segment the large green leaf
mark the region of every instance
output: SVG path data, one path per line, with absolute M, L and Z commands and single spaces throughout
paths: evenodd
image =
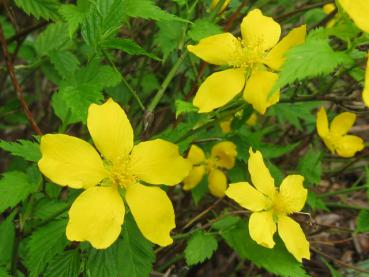
M 65 252 L 54 257 L 50 262 L 44 274 L 45 277 L 59 277 L 63 276 L 70 277 L 77 277 L 79 274 L 81 262 L 80 256 L 78 250 L 68 250 L 70 251 L 65 251 Z
M 18 156 L 28 161 L 34 161 L 34 162 L 38 161 L 41 157 L 41 153 L 39 148 L 39 144 L 28 140 L 23 140 L 21 139 L 16 142 L 9 142 L 2 140 L 0 140 L 0 148 L 6 151 L 11 153 L 14 156 Z
M 52 20 L 58 19 L 58 9 L 60 6 L 60 2 L 57 0 L 15 0 L 16 5 L 20 8 L 24 10 L 27 14 L 35 16 L 37 19 L 41 17 L 42 18 L 47 19 L 45 20 L 54 19 Z

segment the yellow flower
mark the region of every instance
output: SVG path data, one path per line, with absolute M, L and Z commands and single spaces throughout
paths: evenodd
M 192 163 L 193 167 L 188 176 L 183 181 L 184 185 L 183 190 L 190 190 L 197 186 L 201 181 L 206 172 L 208 175 L 208 186 L 211 194 L 217 197 L 223 197 L 227 186 L 227 178 L 221 169 L 230 169 L 234 167 L 235 162 L 235 158 L 237 154 L 236 147 L 232 142 L 224 141 L 213 146 L 210 158 L 206 159 L 205 154 L 202 149 L 195 145 L 192 145 L 186 158 Z
M 347 133 L 354 123 L 356 119 L 356 115 L 352 113 L 348 112 L 344 112 L 335 117 L 329 127 L 327 115 L 324 107 L 320 107 L 322 108 L 318 111 L 316 123 L 318 135 L 320 136 L 327 147 L 332 153 L 337 153 L 339 156 L 348 158 L 354 156 L 356 152 L 361 151 L 364 147 L 364 142 L 360 137 L 352 135 L 347 135 Z
M 369 22 L 368 18 L 369 10 L 369 0 L 339 0 L 339 2 L 342 7 L 347 13 L 357 26 L 364 32 L 369 33 Z M 369 108 L 369 59 L 368 59 L 365 76 L 365 81 L 364 88 L 362 96 L 364 104 Z
M 143 185 L 142 182 L 155 185 L 165 184 L 170 186 L 181 182 L 188 173 L 191 167 L 190 163 L 179 155 L 177 146 L 169 142 L 159 139 L 144 142 L 134 145 L 134 139 L 132 127 L 123 109 L 110 98 L 104 105 L 91 104 L 88 111 L 87 126 L 97 150 L 101 153 L 102 158 L 92 145 L 78 138 L 62 134 L 46 134 L 41 139 L 41 146 L 42 157 L 38 163 L 39 168 L 42 173 L 56 184 L 78 189 L 86 189 L 76 198 L 69 211 L 69 220 L 66 230 L 66 236 L 71 241 L 89 241 L 96 249 L 103 249 L 109 247 L 119 236 L 124 219 L 125 207 L 122 195 L 143 235 L 149 240 L 164 247 L 173 242 L 169 232 L 175 227 L 175 217 L 172 203 L 164 191 L 158 187 Z
M 322 9 L 324 13 L 328 15 L 329 14 L 333 12 L 336 8 L 335 4 L 331 3 L 327 3 L 329 4 L 325 4 Z M 334 26 L 337 21 L 337 15 L 335 15 L 334 18 L 333 18 L 330 20 L 329 21 L 326 25 L 328 28 Z
M 285 244 L 287 249 L 297 260 L 301 262 L 303 258 L 310 259 L 309 243 L 306 238 L 299 224 L 287 215 L 295 212 L 299 212 L 304 206 L 307 196 L 307 191 L 303 186 L 303 176 L 297 175 L 290 175 L 285 178 L 278 190 L 274 184 L 274 180 L 264 163 L 262 155 L 259 151 L 253 152 L 250 147 L 249 153 L 248 168 L 253 186 L 246 182 L 232 183 L 226 191 L 226 195 L 234 200 L 244 208 L 253 212 L 250 217 L 249 222 L 249 230 L 251 238 L 261 245 L 268 248 L 273 248 L 275 244 L 273 237 L 278 227 L 278 233 Z
M 231 1 L 232 0 L 225 0 L 221 8 L 220 9 L 219 13 L 221 13 L 227 8 Z M 211 5 L 211 9 L 215 9 L 215 8 L 217 5 L 219 1 L 220 0 L 212 0 Z
M 241 29 L 242 39 L 238 39 L 229 33 L 224 33 L 211 36 L 203 39 L 196 45 L 188 45 L 188 50 L 203 60 L 211 64 L 228 66 L 233 68 L 214 73 L 207 78 L 200 86 L 193 101 L 194 106 L 198 107 L 200 113 L 209 112 L 226 104 L 244 89 L 243 96 L 245 100 L 252 105 L 255 110 L 264 115 L 267 108 L 279 101 L 279 91 L 275 92 L 270 98 L 269 93 L 278 77 L 277 74 L 266 70 L 265 65 L 277 72 L 281 67 L 284 61 L 284 53 L 293 46 L 303 43 L 305 39 L 306 31 L 306 26 L 304 25 L 294 29 L 278 43 L 281 33 L 281 26 L 270 17 L 264 16 L 258 8 L 249 12 L 243 20 L 241 24 Z

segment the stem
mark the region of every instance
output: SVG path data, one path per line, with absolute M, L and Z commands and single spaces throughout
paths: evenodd
M 302 8 L 296 9 L 294 10 L 285 14 L 275 18 L 275 20 L 280 21 L 281 21 L 297 14 L 308 10 L 324 6 L 326 4 L 328 4 L 334 2 L 333 0 L 328 0 L 330 1 L 326 1 L 319 3 L 313 4 L 301 7 Z
M 338 208 L 350 209 L 359 210 L 368 210 L 369 212 L 369 208 L 365 207 L 362 207 L 354 205 L 349 205 L 341 203 L 329 202 L 327 202 L 325 203 L 327 207 Z
M 342 189 L 337 191 L 326 193 L 319 195 L 319 197 L 327 197 L 342 194 L 348 193 L 363 189 L 368 189 L 369 187 L 368 185 L 363 185 L 365 186 L 351 187 L 353 188 Z

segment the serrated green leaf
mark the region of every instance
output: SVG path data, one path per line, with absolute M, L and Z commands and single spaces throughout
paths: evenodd
M 80 267 L 81 263 L 80 256 L 78 252 L 78 250 L 70 250 L 56 256 L 51 260 L 44 274 L 45 277 L 59 277 L 64 276 L 71 277 L 75 277 L 79 276 Z
M 34 47 L 37 53 L 40 57 L 48 55 L 51 51 L 64 49 L 66 47 L 66 43 L 70 40 L 67 30 L 67 25 L 64 23 L 55 23 L 47 26 L 47 27 L 43 32 L 38 35 L 34 44 Z
M 156 35 L 154 40 L 155 44 L 159 46 L 159 50 L 163 53 L 163 59 L 165 60 L 169 55 L 172 52 L 177 48 L 181 39 L 183 35 L 182 33 L 183 33 L 184 24 L 180 22 L 173 22 L 164 21 L 156 23 L 158 24 L 159 30 Z
M 340 64 L 348 64 L 352 63 L 352 59 L 344 52 L 337 52 L 333 50 L 329 44 L 329 39 L 312 39 L 308 39 L 304 44 L 296 46 L 287 51 L 285 55 L 286 59 L 279 74 L 279 77 L 274 87 L 276 88 L 280 88 L 295 81 L 302 80 L 309 78 L 331 74 Z
M 67 22 L 68 26 L 69 35 L 72 36 L 86 17 L 87 16 L 90 9 L 90 5 L 91 3 L 87 0 L 78 0 L 77 5 L 67 4 L 61 6 L 59 10 L 59 12 L 62 16 Z
M 53 51 L 49 53 L 50 61 L 53 65 L 58 73 L 59 73 L 61 77 L 65 78 L 70 78 L 73 74 L 78 68 L 79 64 L 79 61 L 76 56 L 69 51 L 65 50 L 61 51 Z
M 188 32 L 188 36 L 193 40 L 197 42 L 202 39 L 206 37 L 222 33 L 223 31 L 220 27 L 211 20 L 209 19 L 197 19 L 193 24 Z
M 41 154 L 39 146 L 39 144 L 31 141 L 21 139 L 16 142 L 9 142 L 2 140 L 0 140 L 0 148 L 6 151 L 11 153 L 14 156 L 18 156 L 28 161 L 32 161 L 36 162 L 41 158 Z
M 192 103 L 188 102 L 178 99 L 177 99 L 175 103 L 176 111 L 176 119 L 180 114 L 184 113 L 197 112 L 198 110 L 198 108 L 194 106 L 193 105 Z
M 123 273 L 124 276 L 137 277 L 143 277 L 148 276 L 152 270 L 152 265 L 155 260 L 155 254 L 153 250 L 153 244 L 144 238 L 137 226 L 131 214 L 126 214 L 125 221 L 123 227 L 122 241 L 119 241 L 118 264 L 119 271 Z
M 211 226 L 215 229 L 221 232 L 225 231 L 234 227 L 241 220 L 239 217 L 230 215 L 227 215 L 218 221 L 214 222 Z
M 0 265 L 4 265 L 8 264 L 11 260 L 13 251 L 13 247 L 15 238 L 15 228 L 13 220 L 14 220 L 15 212 L 11 214 L 5 219 L 1 222 L 0 223 Z
M 12 208 L 20 202 L 26 199 L 30 193 L 35 192 L 39 184 L 31 182 L 29 176 L 22 172 L 18 171 L 10 171 L 12 172 L 7 172 L 3 174 L 3 176 L 0 180 L 0 213 L 2 213 L 6 208 Z
M 66 218 L 62 220 L 53 221 L 44 226 L 39 228 L 32 233 L 30 237 L 26 242 L 27 254 L 27 259 L 23 260 L 30 272 L 30 276 L 35 277 L 40 276 L 40 273 L 44 272 L 47 265 L 56 255 L 62 253 L 64 248 L 68 244 L 65 233 L 67 222 Z
M 42 198 L 42 199 L 38 201 L 34 208 L 33 213 L 33 218 L 43 220 L 48 218 L 55 217 L 57 214 L 60 218 L 60 216 L 64 216 L 63 214 L 64 210 L 66 212 L 68 207 L 71 205 L 67 202 L 54 199 L 44 198 Z
M 360 211 L 356 220 L 356 232 L 368 232 L 369 230 L 369 211 L 365 210 L 360 210 Z
M 194 234 L 191 237 L 188 241 L 184 252 L 187 265 L 191 266 L 202 262 L 211 257 L 218 247 L 218 243 L 216 238 L 212 235 L 207 234 L 202 231 L 199 231 Z
M 315 150 L 312 148 L 310 148 L 303 157 L 299 160 L 298 167 L 299 172 L 305 177 L 306 181 L 312 184 L 318 185 L 320 183 L 322 172 L 322 164 L 321 166 L 322 153 L 321 151 Z
M 47 20 L 51 19 L 55 20 L 59 18 L 58 11 L 58 10 L 60 6 L 60 2 L 57 0 L 15 0 L 16 5 L 29 15 L 33 15 L 34 16 L 38 19 L 41 17 Z
M 288 252 L 279 238 L 276 239 L 276 244 L 272 250 L 261 246 L 250 238 L 247 220 L 240 220 L 235 228 L 230 229 L 226 232 L 220 233 L 230 247 L 235 250 L 240 257 L 252 261 L 257 266 L 264 268 L 271 273 L 281 276 L 307 277 L 308 276 L 302 267 L 302 265 Z
M 108 248 L 104 250 L 99 250 L 91 248 L 88 258 L 87 265 L 88 271 L 92 277 L 105 277 L 118 276 L 117 261 L 117 254 L 118 246 L 117 242 Z

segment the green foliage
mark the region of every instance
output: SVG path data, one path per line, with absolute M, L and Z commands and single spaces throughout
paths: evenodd
M 58 51 L 53 51 L 49 53 L 50 62 L 51 62 L 60 76 L 65 79 L 70 78 L 72 77 L 74 73 L 78 68 L 80 63 L 76 56 L 74 54 L 67 50 L 60 50 Z
M 44 275 L 46 277 L 58 277 L 62 276 L 75 277 L 79 276 L 80 269 L 81 263 L 80 256 L 78 252 L 78 250 L 68 250 L 70 251 L 66 251 L 61 254 L 57 255 L 52 259 L 47 268 Z
M 38 19 L 43 18 L 47 20 L 51 19 L 55 20 L 59 18 L 58 13 L 58 8 L 60 7 L 60 3 L 59 0 L 15 0 L 16 5 L 29 15 L 32 15 Z
M 369 211 L 367 210 L 360 210 L 360 211 L 356 220 L 356 231 L 359 232 L 368 232 L 369 230 Z
M 201 40 L 203 38 L 213 35 L 218 34 L 223 32 L 223 31 L 219 26 L 209 19 L 199 19 L 195 21 L 194 20 L 193 24 L 188 32 L 188 35 L 192 40 L 197 41 Z
M 146 51 L 139 45 L 134 41 L 130 39 L 129 39 L 112 38 L 107 41 L 104 42 L 102 47 L 104 48 L 111 49 L 117 49 L 122 51 L 130 55 L 143 55 L 147 56 L 156 60 L 160 60 L 159 58 L 152 54 Z
M 31 178 L 31 176 L 19 171 L 11 171 L 3 174 L 2 178 L 0 180 L 0 212 L 2 213 L 5 209 L 14 207 L 20 202 L 26 199 L 31 193 L 36 191 L 37 187 L 41 184 L 39 182 L 35 182 Z
M 185 256 L 187 265 L 191 266 L 202 262 L 210 258 L 216 250 L 218 246 L 217 239 L 213 235 L 207 234 L 201 231 L 197 231 L 199 232 L 194 233 L 188 241 L 185 250 Z
M 39 146 L 40 145 L 36 143 L 28 140 L 25 140 L 21 139 L 16 142 L 9 142 L 2 140 L 0 140 L 0 148 L 6 151 L 11 153 L 12 155 L 21 157 L 26 160 L 29 161 L 37 162 L 41 157 Z
M 4 268 L 0 266 L 0 277 L 12 277 L 5 268 Z
M 50 222 L 46 225 L 35 230 L 26 242 L 27 254 L 24 262 L 30 272 L 30 277 L 37 276 L 44 271 L 47 265 L 57 254 L 61 254 L 63 250 L 67 244 L 67 240 L 65 235 L 66 223 L 67 223 L 65 219 Z
M 113 276 L 118 276 L 117 259 L 117 255 L 118 251 L 117 242 L 110 247 L 104 250 L 99 250 L 91 248 L 89 254 L 87 264 L 88 271 L 91 276 L 106 277 Z
M 264 268 L 270 272 L 280 276 L 292 276 L 297 277 L 304 276 L 308 276 L 302 268 L 300 263 L 296 261 L 294 257 L 286 250 L 280 239 L 276 239 L 276 244 L 272 250 L 258 245 L 255 241 L 252 240 L 249 234 L 248 225 L 244 220 L 240 220 L 238 224 L 233 228 L 221 234 L 229 246 L 237 252 L 240 257 L 251 261 L 256 265 Z
M 89 11 L 91 2 L 87 0 L 77 0 L 77 4 L 76 5 L 68 4 L 62 5 L 59 10 L 60 15 L 67 21 L 68 27 L 69 35 L 72 36 L 79 27 L 82 22 L 83 22 Z
M 3 265 L 7 265 L 11 260 L 12 256 L 15 237 L 15 232 L 14 219 L 15 213 L 12 213 L 0 223 L 0 266 Z M 0 275 L 1 277 L 1 272 Z
M 179 99 L 175 101 L 176 111 L 176 117 L 177 119 L 179 115 L 185 113 L 195 112 L 199 109 L 197 107 L 193 106 L 193 104 Z
M 316 150 L 312 148 L 310 148 L 303 157 L 299 160 L 298 169 L 301 175 L 305 177 L 306 181 L 310 184 L 319 185 L 320 181 L 321 181 L 322 169 L 322 152 Z
M 37 53 L 40 57 L 49 55 L 53 51 L 59 51 L 65 48 L 66 44 L 69 40 L 66 24 L 62 23 L 54 23 L 49 25 L 48 25 L 46 29 L 38 36 L 34 44 L 34 47 Z

